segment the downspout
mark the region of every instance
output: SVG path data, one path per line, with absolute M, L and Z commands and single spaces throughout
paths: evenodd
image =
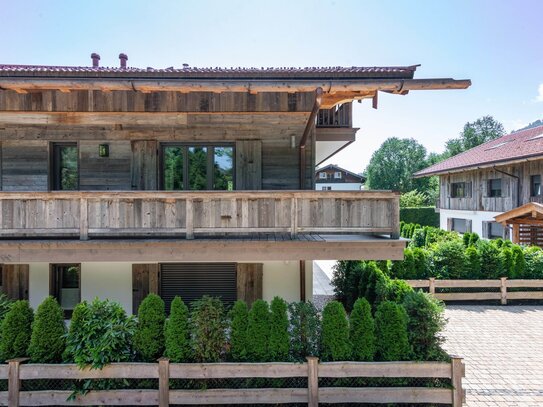
M 498 169 L 494 166 L 493 169 L 498 172 L 511 177 L 515 178 L 517 181 L 517 203 L 516 207 L 519 207 L 520 205 L 520 177 L 517 176 Z
M 299 189 L 304 189 L 305 181 L 305 176 L 306 158 L 305 149 L 307 140 L 315 122 L 316 117 L 320 108 L 322 100 L 323 90 L 320 86 L 315 91 L 315 101 L 300 142 L 299 147 L 299 177 L 300 175 L 299 184 Z

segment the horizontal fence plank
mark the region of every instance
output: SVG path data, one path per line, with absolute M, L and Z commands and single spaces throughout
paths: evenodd
M 201 379 L 224 378 L 250 378 L 254 377 L 269 378 L 307 377 L 307 363 L 283 363 L 220 363 L 186 364 L 170 363 L 170 379 Z
M 76 364 L 20 364 L 20 379 L 24 380 L 35 379 L 98 379 L 105 378 L 109 379 L 118 378 L 132 378 L 137 379 L 158 378 L 158 364 L 152 363 L 114 363 L 104 367 L 103 369 L 89 369 L 91 368 L 80 369 Z
M 429 287 L 429 280 L 405 280 L 407 284 L 414 288 L 425 288 Z
M 89 228 L 87 233 L 91 236 L 119 235 L 127 236 L 134 235 L 151 235 L 155 236 L 160 235 L 169 236 L 173 236 L 186 233 L 186 228 L 164 228 L 148 227 L 146 228 L 142 227 L 140 228 Z
M 0 365 L 0 380 L 4 380 L 8 379 L 8 376 L 9 368 L 7 364 L 4 364 Z
M 308 399 L 308 392 L 306 388 L 288 388 L 266 389 L 261 388 L 259 389 L 228 389 L 194 390 L 170 390 L 169 395 L 171 405 L 201 405 L 234 404 L 269 404 L 292 403 L 307 403 Z
M 435 279 L 435 287 L 438 288 L 486 288 L 501 287 L 501 280 L 441 280 Z
M 435 378 L 451 378 L 451 367 L 450 363 L 442 362 L 326 362 L 319 364 L 318 373 L 319 377 L 331 377 L 335 378 L 350 377 L 386 377 Z
M 486 300 L 501 300 L 501 292 L 478 292 L 464 293 L 458 292 L 460 293 L 435 293 L 435 298 L 445 301 L 453 301 Z
M 506 286 L 512 288 L 516 287 L 527 288 L 543 288 L 543 280 L 541 279 L 536 279 L 532 280 L 528 279 L 513 279 L 509 280 L 506 280 Z
M 104 405 L 158 405 L 158 390 L 98 390 L 96 391 L 91 391 L 85 395 L 79 395 L 73 400 L 67 400 L 72 393 L 71 391 L 26 391 L 20 392 L 20 406 L 81 406 Z
M 421 403 L 452 404 L 452 393 L 450 389 L 442 388 L 410 387 L 356 388 L 335 387 L 333 388 L 319 388 L 319 403 L 381 403 Z
M 8 404 L 8 391 L 0 391 L 0 406 L 7 406 Z
M 508 292 L 507 295 L 507 299 L 510 300 L 543 300 L 543 291 L 529 291 L 527 292 Z

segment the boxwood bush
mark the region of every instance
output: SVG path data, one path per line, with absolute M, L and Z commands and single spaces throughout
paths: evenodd
M 65 346 L 65 337 L 66 329 L 64 321 L 64 312 L 54 297 L 49 296 L 38 306 L 32 326 L 32 332 L 28 351 L 28 355 L 33 363 L 57 363 L 61 361 Z
M 408 320 L 406 311 L 402 305 L 389 301 L 383 301 L 377 308 L 375 315 L 376 333 L 377 353 L 380 360 L 387 361 L 408 360 L 411 354 L 411 350 L 408 338 L 407 326 Z

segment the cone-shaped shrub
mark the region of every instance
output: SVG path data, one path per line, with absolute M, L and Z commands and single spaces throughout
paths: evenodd
M 247 343 L 248 307 L 246 302 L 242 300 L 237 300 L 234 304 L 229 314 L 230 324 L 230 359 L 237 362 L 242 362 L 247 360 Z
M 523 250 L 522 250 L 521 246 L 517 245 L 513 245 L 512 249 L 513 255 L 513 272 L 511 278 L 525 278 L 526 263 Z
M 479 253 L 476 247 L 472 245 L 472 246 L 467 247 L 466 252 L 465 250 L 466 256 L 468 269 L 468 273 L 467 278 L 481 278 L 481 258 Z
M 324 361 L 340 361 L 349 360 L 351 353 L 351 345 L 349 339 L 349 326 L 345 310 L 342 304 L 337 301 L 330 301 L 324 308 L 322 315 L 321 350 L 321 359 Z
M 62 309 L 54 297 L 48 296 L 40 305 L 37 309 L 32 327 L 32 331 L 30 343 L 28 351 L 28 355 L 33 363 L 59 363 L 62 359 L 62 354 L 65 348 L 65 336 L 66 330 L 64 322 L 64 314 Z
M 11 308 L 6 315 L 0 328 L 1 335 L 0 344 L 0 359 L 4 361 L 9 359 L 27 356 L 27 351 L 31 336 L 31 326 L 33 319 L 33 312 L 29 305 L 29 301 L 21 300 L 13 303 Z
M 0 326 L 5 316 L 9 311 L 13 305 L 14 301 L 7 297 L 4 293 L 0 294 Z
M 292 359 L 296 361 L 305 361 L 307 356 L 319 356 L 319 343 L 320 321 L 318 311 L 312 303 L 308 302 L 296 302 L 289 305 L 290 324 L 291 352 Z
M 405 309 L 400 305 L 390 301 L 383 301 L 377 308 L 375 316 L 377 349 L 379 358 L 384 361 L 407 360 L 410 354 L 410 347 L 408 339 L 407 326 L 407 315 Z
M 169 358 L 171 362 L 175 363 L 186 362 L 190 360 L 191 354 L 190 342 L 189 313 L 188 308 L 184 303 L 180 297 L 176 296 L 173 300 L 171 304 L 169 317 L 165 324 L 165 357 Z
M 287 303 L 281 298 L 275 296 L 270 305 L 271 314 L 270 315 L 270 326 L 269 349 L 269 361 L 287 361 L 290 346 L 289 331 L 289 324 L 287 312 Z
M 502 247 L 501 251 L 498 257 L 499 259 L 499 277 L 510 277 L 511 279 L 514 269 L 513 258 L 513 254 L 512 250 L 508 247 Z
M 134 339 L 134 348 L 138 357 L 141 361 L 150 362 L 155 361 L 163 354 L 165 341 L 164 339 L 165 307 L 164 302 L 157 294 L 149 294 L 142 302 L 138 309 L 138 320 L 136 332 Z
M 350 339 L 352 347 L 352 359 L 356 361 L 373 361 L 376 349 L 375 336 L 375 323 L 371 311 L 371 306 L 365 298 L 360 298 L 355 303 L 350 318 Z
M 247 338 L 248 336 L 247 351 L 248 360 L 252 362 L 263 362 L 268 360 L 269 356 L 270 317 L 269 307 L 267 302 L 263 300 L 256 300 L 253 304 L 249 312 L 248 317 Z
M 191 318 L 192 349 L 194 353 L 194 359 L 198 362 L 218 362 L 220 359 L 226 344 L 226 338 L 225 334 L 226 324 L 223 304 L 220 299 L 208 296 L 204 296 L 199 300 L 194 302 L 192 307 Z

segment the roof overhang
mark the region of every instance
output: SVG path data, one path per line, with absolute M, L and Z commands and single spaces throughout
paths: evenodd
M 530 202 L 526 204 L 503 213 L 494 217 L 495 220 L 503 225 L 514 224 L 534 224 L 543 225 L 543 205 L 539 203 L 534 202 Z
M 356 140 L 356 134 L 359 128 L 318 128 L 316 130 L 316 165 L 319 165 L 339 152 L 351 144 Z

